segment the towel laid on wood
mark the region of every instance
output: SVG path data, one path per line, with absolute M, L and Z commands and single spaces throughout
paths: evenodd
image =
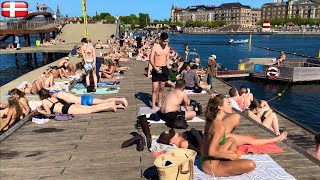
M 196 158 L 194 169 L 194 179 L 197 180 L 253 180 L 257 179 L 262 180 L 274 180 L 272 179 L 278 180 L 282 179 L 289 180 L 296 180 L 293 176 L 289 174 L 270 157 L 269 155 L 265 154 L 260 154 L 258 155 L 244 155 L 240 158 L 243 159 L 248 159 L 253 160 L 256 164 L 256 168 L 254 171 L 240 175 L 227 177 L 219 177 L 211 176 L 205 173 L 199 169 L 200 163 L 199 165 L 199 160 L 200 159 Z
M 99 88 L 95 91 L 97 92 L 92 92 L 88 93 L 87 90 L 88 89 L 79 89 L 75 88 L 71 90 L 73 93 L 81 95 L 84 94 L 111 94 L 118 93 L 118 92 L 120 88 L 119 87 L 115 89 L 113 88 Z
M 151 111 L 151 108 L 147 107 L 140 107 L 138 112 L 138 116 L 142 115 L 146 115 L 147 119 L 148 118 L 154 113 L 149 112 Z M 204 122 L 206 121 L 198 117 L 195 117 L 191 120 L 187 121 L 188 123 L 191 122 Z M 160 121 L 147 120 L 149 121 L 147 122 L 154 123 L 166 123 L 166 122 L 160 119 Z M 159 111 L 160 109 L 158 106 L 155 112 Z
M 190 95 L 195 95 L 206 94 L 208 93 L 204 90 L 203 89 L 201 93 L 196 93 L 192 91 L 194 90 L 185 90 L 183 91 Z

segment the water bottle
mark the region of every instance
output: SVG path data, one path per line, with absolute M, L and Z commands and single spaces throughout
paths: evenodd
M 69 92 L 69 85 L 67 84 L 65 84 L 65 92 Z

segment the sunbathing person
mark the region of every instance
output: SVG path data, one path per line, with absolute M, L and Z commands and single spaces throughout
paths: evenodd
M 193 128 L 192 127 L 190 131 L 186 131 L 182 133 L 175 132 L 172 128 L 168 131 L 162 132 L 159 137 L 158 142 L 163 144 L 174 145 L 178 147 L 179 148 L 191 149 L 195 151 L 200 155 L 201 154 L 200 150 L 203 139 L 203 133 L 200 131 Z M 237 146 L 243 145 L 245 144 L 258 145 L 262 145 L 270 143 L 274 143 L 279 142 L 283 140 L 287 137 L 287 133 L 285 131 L 281 136 L 273 137 L 275 138 L 263 139 L 257 139 L 252 137 L 248 135 L 242 135 L 231 133 L 232 134 L 227 134 L 226 137 L 231 137 L 235 139 Z
M 247 109 L 250 105 L 254 98 L 252 92 L 251 94 L 250 89 L 243 85 L 238 89 L 238 93 L 240 97 L 237 102 L 239 106 L 239 108 L 243 110 Z
M 101 41 L 99 39 L 95 46 L 96 49 L 103 49 L 103 45 Z
M 23 118 L 23 111 L 21 107 L 17 98 L 13 97 L 9 97 L 8 100 L 8 108 L 6 116 L 7 116 L 5 120 L 1 123 L 0 130 L 0 131 L 4 131 L 11 127 L 12 126 L 18 121 Z
M 96 59 L 95 48 L 90 44 L 88 42 L 87 38 L 84 38 L 80 41 L 84 44 L 81 47 L 81 51 L 83 56 L 84 66 L 86 73 L 87 73 L 86 78 L 86 86 L 88 87 L 91 85 L 90 80 L 90 76 L 93 76 L 94 86 L 94 92 L 97 88 L 97 83 L 96 66 Z
M 307 152 L 314 157 L 319 160 L 320 160 L 320 133 L 316 134 L 318 135 L 315 135 L 314 140 L 315 138 L 316 148 L 308 149 Z
M 175 121 L 178 117 L 179 118 L 186 120 L 191 120 L 196 116 L 196 112 L 191 110 L 189 106 L 190 105 L 190 101 L 187 96 L 186 92 L 183 91 L 185 86 L 185 84 L 184 80 L 177 80 L 174 90 L 170 91 L 165 100 L 163 105 L 160 110 L 160 115 L 163 120 L 169 122 Z M 181 105 L 183 103 L 184 103 L 186 110 L 187 111 L 180 111 Z
M 113 78 L 114 74 L 116 70 L 116 67 L 115 67 L 111 58 L 107 59 L 109 60 L 104 59 L 99 71 L 100 77 L 109 79 Z
M 119 106 L 114 103 L 108 103 L 90 106 L 76 105 L 78 104 L 72 103 L 68 103 L 64 104 L 60 103 L 58 99 L 54 97 L 51 97 L 49 91 L 45 89 L 41 89 L 39 92 L 39 97 L 42 101 L 42 105 L 43 109 L 41 107 L 37 107 L 37 111 L 42 114 L 46 115 L 55 114 L 53 113 L 72 114 L 89 114 L 104 111 L 111 110 L 115 112 L 116 112 L 117 108 L 123 108 L 123 105 Z
M 285 59 L 286 61 L 286 56 L 284 52 L 282 50 L 281 53 L 279 57 L 274 65 L 280 65 Z
M 60 76 L 67 77 L 71 75 L 74 75 L 75 73 L 74 65 L 69 61 L 70 58 L 68 57 L 67 57 L 60 59 L 58 62 L 58 67 L 60 71 L 61 69 L 61 73 L 59 74 L 63 74 Z
M 255 99 L 255 100 L 252 101 L 250 107 L 249 105 L 249 109 L 244 112 L 251 118 L 271 130 L 278 136 L 280 135 L 279 126 L 279 124 L 277 116 L 274 112 L 266 113 L 265 115 L 261 115 L 260 110 L 264 107 L 261 107 L 261 103 L 260 101 Z
M 190 90 L 194 90 L 196 86 L 197 87 L 200 87 L 200 81 L 198 75 L 196 73 L 197 65 L 193 64 L 189 64 L 191 65 L 186 68 L 187 71 L 186 72 L 182 74 L 182 79 L 185 80 L 185 87 L 186 85 L 185 89 Z
M 168 80 L 166 83 L 166 85 L 168 85 L 174 88 L 175 86 L 176 81 L 181 78 L 181 74 L 180 76 L 178 69 L 178 64 L 174 63 L 173 62 L 171 69 L 169 69 L 169 73 Z
M 51 94 L 51 97 L 54 97 L 65 102 L 66 103 L 74 103 L 78 105 L 91 106 L 93 105 L 104 104 L 120 102 L 122 103 L 116 107 L 118 108 L 123 108 L 123 109 L 128 107 L 128 103 L 126 99 L 127 98 L 116 98 L 100 99 L 93 97 L 95 96 L 88 95 L 84 95 L 80 97 L 74 95 L 66 92 L 60 91 L 60 92 Z M 122 105 L 124 106 L 121 106 Z
M 22 85 L 22 86 L 18 88 L 21 91 L 26 94 L 38 94 L 38 93 L 43 87 L 43 83 L 44 85 L 43 79 L 39 78 L 35 80 L 34 80 L 32 84 L 27 83 Z
M 25 116 L 27 116 L 30 112 L 30 108 L 28 104 L 28 100 L 24 97 L 25 95 L 25 93 L 24 93 L 18 89 L 16 88 L 15 88 L 11 90 L 7 93 L 12 97 L 13 97 L 17 98 L 20 105 L 22 109 L 24 117 Z
M 226 135 L 229 130 L 230 133 L 230 127 L 226 127 L 225 119 L 226 113 L 232 113 L 232 106 L 230 102 L 226 97 L 221 95 L 217 95 L 209 100 L 205 114 L 206 119 L 206 123 L 204 133 L 204 138 L 201 150 L 202 157 L 200 157 L 200 162 L 203 172 L 210 175 L 218 176 L 226 176 L 224 177 L 247 173 L 254 170 L 256 166 L 252 160 L 240 159 L 241 155 L 236 149 L 237 147 L 235 141 L 232 137 L 227 138 Z

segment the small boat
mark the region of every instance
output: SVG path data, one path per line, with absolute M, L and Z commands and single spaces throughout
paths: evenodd
M 249 42 L 249 39 L 239 40 L 230 39 L 228 42 L 231 44 L 245 44 Z
M 278 81 L 304 82 L 315 81 L 320 81 L 320 63 L 317 59 L 307 58 L 287 58 L 279 65 L 275 65 L 276 58 L 248 58 L 239 60 L 238 69 L 243 70 L 250 74 L 251 77 L 269 80 Z

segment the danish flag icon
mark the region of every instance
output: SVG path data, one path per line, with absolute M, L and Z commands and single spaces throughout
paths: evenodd
M 28 15 L 28 3 L 23 1 L 14 1 L 16 2 L 10 1 L 6 1 L 1 4 L 2 11 L 1 12 L 2 16 L 7 17 L 24 17 Z

